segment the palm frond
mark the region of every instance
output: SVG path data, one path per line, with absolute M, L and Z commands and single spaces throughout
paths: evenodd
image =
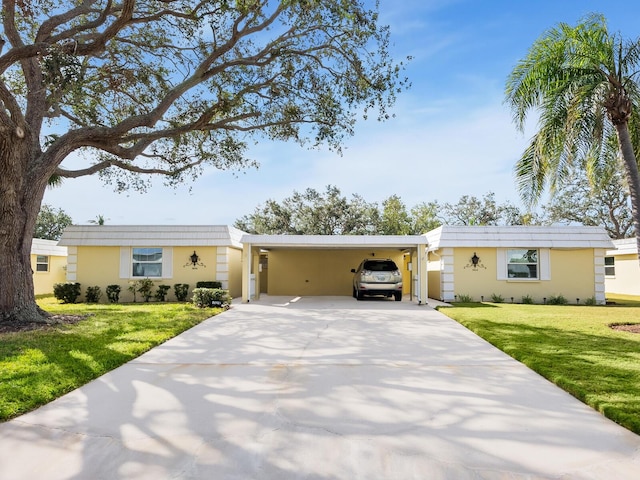
M 603 172 L 616 156 L 617 150 L 611 146 L 616 133 L 606 108 L 606 102 L 612 93 L 624 88 L 635 106 L 629 123 L 635 147 L 640 144 L 640 116 L 636 113 L 640 104 L 640 90 L 634 78 L 640 70 L 640 42 L 622 43 L 618 37 L 609 34 L 604 16 L 593 14 L 586 17 L 574 27 L 562 22 L 546 32 L 534 43 L 525 56 L 515 67 L 506 82 L 505 101 L 511 108 L 514 122 L 520 130 L 524 129 L 527 115 L 533 111 L 539 114 L 538 131 L 514 168 L 518 190 L 525 201 L 530 204 L 539 198 L 547 187 L 552 193 L 571 177 L 576 166 L 590 165 L 590 172 Z

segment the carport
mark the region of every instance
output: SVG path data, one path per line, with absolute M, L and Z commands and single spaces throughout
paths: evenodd
M 392 258 L 403 271 L 404 292 L 413 301 L 426 304 L 427 298 L 426 237 L 418 235 L 377 235 L 373 236 L 343 235 L 246 235 L 240 239 L 243 247 L 242 284 L 242 302 L 260 299 L 261 287 L 261 282 L 267 280 L 261 273 L 268 260 L 268 286 L 265 293 L 273 295 L 312 296 L 339 295 L 350 296 L 353 275 L 350 270 L 356 267 L 365 258 Z

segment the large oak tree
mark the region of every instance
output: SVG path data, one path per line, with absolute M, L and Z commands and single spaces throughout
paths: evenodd
M 302 144 L 323 144 L 338 149 L 345 136 L 352 133 L 356 116 L 373 110 L 382 119 L 404 81 L 399 75 L 402 67 L 389 58 L 388 29 L 378 24 L 377 3 L 354 0 L 118 0 L 3 0 L 0 40 L 0 321 L 46 321 L 46 315 L 35 304 L 29 255 L 35 222 L 48 182 L 98 173 L 120 190 L 145 186 L 140 174 L 161 174 L 172 184 L 186 180 L 208 166 L 220 168 L 242 167 L 250 162 L 245 150 L 249 142 L 262 138 L 297 141 Z M 62 162 L 71 156 L 86 162 L 81 168 L 71 169 Z

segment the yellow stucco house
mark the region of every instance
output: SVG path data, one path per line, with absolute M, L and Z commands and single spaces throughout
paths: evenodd
M 499 295 L 506 301 L 520 302 L 525 295 L 538 304 L 551 297 L 562 295 L 571 303 L 593 299 L 598 305 L 605 302 L 605 253 L 614 251 L 614 245 L 603 228 L 566 226 L 556 227 L 523 226 L 505 227 L 481 226 L 443 226 L 424 235 L 382 236 L 251 235 L 229 226 L 68 226 L 58 244 L 68 249 L 66 280 L 80 282 L 83 294 L 88 286 L 99 286 L 104 293 L 108 285 L 121 285 L 120 301 L 126 302 L 134 300 L 128 286 L 137 279 L 150 278 L 156 285 L 185 283 L 194 288 L 198 281 L 219 281 L 232 296 L 246 302 L 259 299 L 261 294 L 277 296 L 352 296 L 353 276 L 352 271 L 364 258 L 389 258 L 402 268 L 404 297 L 419 304 L 430 298 L 450 302 L 465 294 L 476 301 L 490 301 L 493 295 Z M 172 288 L 166 300 L 176 300 Z
M 501 296 L 506 302 L 521 302 L 526 295 L 536 303 L 542 303 L 553 296 L 563 295 L 570 303 L 583 303 L 588 299 L 594 299 L 597 304 L 605 304 L 605 252 L 614 246 L 605 230 L 599 227 L 567 226 L 556 227 L 524 226 L 495 227 L 490 226 L 443 226 L 426 234 L 428 241 L 428 274 L 429 296 L 446 302 L 454 301 L 460 296 L 468 296 L 475 301 L 491 301 L 493 295 Z
M 108 285 L 116 284 L 121 286 L 120 301 L 125 302 L 133 301 L 133 296 L 127 289 L 132 282 L 145 278 L 151 278 L 156 286 L 162 284 L 171 286 L 167 300 L 175 300 L 173 284 L 190 284 L 189 293 L 201 281 L 219 281 L 232 297 L 239 297 L 242 292 L 242 246 L 240 239 L 242 232 L 230 226 L 193 225 L 189 226 L 161 226 L 139 225 L 131 226 L 91 225 L 87 226 L 68 226 L 58 244 L 68 249 L 67 281 L 80 282 L 83 294 L 88 286 L 99 286 L 104 293 Z
M 607 250 L 605 256 L 605 290 L 607 294 L 614 294 L 633 295 L 640 296 L 640 264 L 638 258 L 638 250 L 636 238 L 631 238 L 627 239 L 613 240 L 614 248 Z
M 58 242 L 53 240 L 33 239 L 31 251 L 31 266 L 33 273 L 34 291 L 36 295 L 53 294 L 53 284 L 66 281 L 67 251 L 67 247 L 58 246 Z

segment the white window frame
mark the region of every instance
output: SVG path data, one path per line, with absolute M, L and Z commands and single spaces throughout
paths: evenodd
M 47 255 L 36 255 L 36 272 L 42 273 L 46 273 L 50 271 L 50 257 Z M 39 268 L 44 265 L 45 267 L 44 271 L 43 270 Z M 44 258 L 44 261 L 40 260 Z
M 604 259 L 604 268 L 605 276 L 608 277 L 615 277 L 615 257 L 613 256 L 605 256 Z M 610 258 L 612 262 L 609 264 L 607 264 L 607 260 L 609 260 Z M 611 272 L 609 273 L 606 272 Z
M 139 279 L 143 278 L 164 279 L 169 279 L 173 277 L 173 248 L 171 247 L 143 246 L 137 246 L 133 247 L 120 247 L 120 279 Z M 136 276 L 133 275 L 133 250 L 140 248 L 162 248 L 162 271 L 161 276 L 146 277 Z
M 534 282 L 551 280 L 550 255 L 550 248 L 540 248 L 524 246 L 522 247 L 497 248 L 497 279 L 500 280 L 515 282 Z M 538 265 L 537 270 L 538 278 L 510 278 L 508 275 L 508 263 L 509 251 L 513 250 L 538 250 Z
M 163 249 L 159 247 L 132 247 L 132 278 L 162 278 L 162 271 L 163 261 L 162 259 Z M 140 274 L 136 274 L 136 265 L 142 266 L 146 265 L 158 267 L 160 270 L 159 275 Z M 135 259 L 136 255 L 140 256 L 149 257 L 157 255 L 158 253 L 160 256 L 159 260 L 147 260 Z

